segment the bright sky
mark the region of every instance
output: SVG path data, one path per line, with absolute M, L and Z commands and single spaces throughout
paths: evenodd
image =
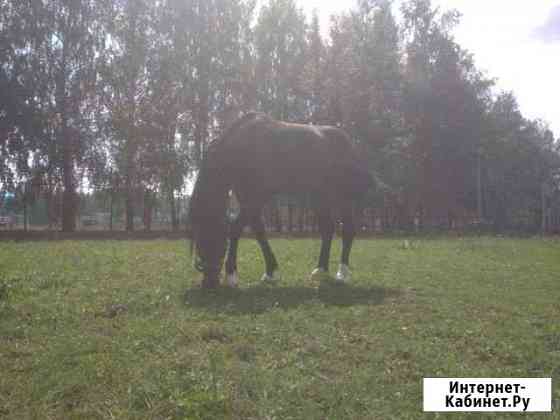
M 444 10 L 455 8 L 462 13 L 461 23 L 455 31 L 456 38 L 459 44 L 474 54 L 477 67 L 487 72 L 488 76 L 498 79 L 498 88 L 513 91 L 517 98 L 523 115 L 531 119 L 539 118 L 549 123 L 556 138 L 560 136 L 560 0 L 432 0 L 433 4 L 439 6 Z M 298 0 L 303 9 L 310 13 L 314 8 L 319 11 L 323 32 L 327 34 L 330 14 L 350 9 L 355 4 L 355 0 Z

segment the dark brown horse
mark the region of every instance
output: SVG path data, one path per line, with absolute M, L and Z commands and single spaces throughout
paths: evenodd
M 219 138 L 211 143 L 202 162 L 191 200 L 190 220 L 192 227 L 192 242 L 197 254 L 195 266 L 204 273 L 202 287 L 217 288 L 229 231 L 229 245 L 225 267 L 228 284 L 234 287 L 237 283 L 237 253 L 238 241 L 244 227 L 250 225 L 262 250 L 266 266 L 263 281 L 273 281 L 278 279 L 278 264 L 265 235 L 265 229 L 261 213 L 266 202 L 276 193 L 309 193 L 314 197 L 322 242 L 318 265 L 313 274 L 328 273 L 331 242 L 335 229 L 334 214 L 339 214 L 343 222 L 341 262 L 335 278 L 339 281 L 346 281 L 350 278 L 349 256 L 355 232 L 353 212 L 356 201 L 361 198 L 372 184 L 372 179 L 363 160 L 353 148 L 349 136 L 337 127 L 294 124 L 273 120 L 264 114 L 252 112 L 239 119 Z M 234 192 L 240 204 L 240 212 L 238 218 L 230 224 L 226 218 L 227 197 L 230 191 Z

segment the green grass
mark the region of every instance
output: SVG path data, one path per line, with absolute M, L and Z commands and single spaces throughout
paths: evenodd
M 318 419 L 519 418 L 519 414 L 444 414 L 422 413 L 422 377 L 553 377 L 553 414 L 525 414 L 523 418 L 560 418 L 560 245 L 560 241 L 536 239 L 470 238 L 462 239 L 415 239 L 407 250 L 400 239 L 357 240 L 353 253 L 353 280 L 348 287 L 308 280 L 318 254 L 319 240 L 272 240 L 285 279 L 277 286 L 259 285 L 263 262 L 257 246 L 251 239 L 242 241 L 239 260 L 241 287 L 237 290 L 200 291 L 196 286 L 200 277 L 192 271 L 186 243 L 177 241 L 126 242 L 122 241 L 73 241 L 22 243 L 0 243 L 0 417 L 10 419 L 205 419 Z M 339 253 L 338 240 L 333 251 L 332 272 Z

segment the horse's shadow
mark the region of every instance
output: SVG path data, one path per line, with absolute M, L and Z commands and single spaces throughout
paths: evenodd
M 295 308 L 307 303 L 321 303 L 334 306 L 377 305 L 383 303 L 386 298 L 399 296 L 403 294 L 402 290 L 375 286 L 367 287 L 337 284 L 331 281 L 322 281 L 318 287 L 304 286 L 271 286 L 262 284 L 246 288 L 233 289 L 224 287 L 213 290 L 194 288 L 188 289 L 185 294 L 185 305 L 231 314 L 256 314 L 263 313 L 276 308 L 285 309 Z

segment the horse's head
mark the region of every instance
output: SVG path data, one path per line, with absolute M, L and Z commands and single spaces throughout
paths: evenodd
M 202 164 L 190 203 L 190 220 L 192 231 L 191 247 L 195 249 L 195 268 L 204 274 L 203 287 L 218 287 L 219 277 L 226 250 L 227 227 L 226 214 L 226 202 L 225 197 L 227 189 L 223 183 L 216 181 L 215 173 L 209 173 L 206 166 Z
M 223 223 L 209 220 L 203 220 L 200 224 L 200 229 L 198 233 L 193 228 L 193 240 L 196 251 L 195 268 L 204 274 L 203 282 L 203 286 L 208 287 L 216 287 L 219 282 L 219 277 L 226 250 L 226 226 L 225 219 Z

